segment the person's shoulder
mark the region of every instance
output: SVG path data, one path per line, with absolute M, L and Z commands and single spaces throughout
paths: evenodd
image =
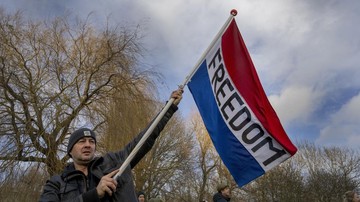
M 214 202 L 218 202 L 227 201 L 222 195 L 222 194 L 218 192 L 213 195 L 213 200 Z
M 122 154 L 122 150 L 118 151 L 120 152 L 108 152 L 101 156 L 95 158 L 92 163 L 91 167 L 91 171 L 95 173 L 108 173 L 114 170 L 114 168 L 118 167 L 119 166 L 119 162 L 123 162 L 121 160 L 126 158 L 125 155 Z
M 51 178 L 46 181 L 45 186 L 46 187 L 50 189 L 60 189 L 61 185 L 63 182 L 61 175 L 54 175 L 50 177 Z
M 214 194 L 213 197 L 214 200 L 217 199 L 221 198 L 221 194 L 217 192 L 217 193 Z
M 108 164 L 110 160 L 111 161 L 115 161 L 115 162 L 119 160 L 118 157 L 118 153 L 122 152 L 121 151 L 121 150 L 117 152 L 108 152 L 102 155 L 103 156 L 96 157 L 94 158 L 93 163 L 94 166 L 98 166 L 102 164 Z
M 49 181 L 56 182 L 57 181 L 61 181 L 62 179 L 61 175 L 59 174 L 55 175 L 54 175 L 50 177 Z

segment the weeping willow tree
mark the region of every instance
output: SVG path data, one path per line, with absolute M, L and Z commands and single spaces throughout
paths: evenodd
M 142 51 L 138 28 L 112 26 L 108 23 L 102 28 L 97 28 L 90 22 L 91 15 L 84 19 L 61 17 L 46 21 L 31 21 L 24 18 L 20 11 L 10 15 L 0 8 L 0 119 L 1 123 L 0 132 L 0 180 L 5 180 L 4 175 L 17 174 L 16 168 L 23 169 L 27 166 L 42 165 L 50 176 L 61 171 L 69 157 L 66 154 L 66 144 L 68 135 L 76 129 L 85 123 L 97 132 L 106 127 L 107 121 L 108 106 L 113 103 L 116 94 L 129 95 L 133 94 L 134 86 L 143 86 L 137 90 L 144 89 L 151 81 L 151 74 L 139 68 L 137 63 Z

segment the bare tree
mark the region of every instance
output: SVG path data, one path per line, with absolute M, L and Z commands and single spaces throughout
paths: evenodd
M 215 171 L 221 160 L 216 151 L 199 113 L 193 113 L 192 116 L 191 125 L 194 131 L 197 142 L 198 147 L 194 148 L 195 157 L 196 161 L 194 161 L 194 185 L 196 185 L 195 189 L 197 194 L 198 201 L 202 202 L 201 201 L 205 199 L 210 200 L 213 194 L 212 191 L 214 186 L 209 186 L 209 182 L 213 182 L 210 180 L 213 179 L 215 175 Z
M 309 168 L 307 172 L 308 176 L 305 181 L 306 185 L 306 192 L 312 201 L 341 201 L 343 193 L 348 190 L 353 190 L 359 186 L 360 164 L 360 157 L 358 151 L 346 148 L 332 147 L 317 147 L 313 144 L 309 143 L 305 143 L 301 145 L 301 149 L 299 155 L 301 155 L 303 161 L 306 162 L 306 167 Z
M 137 28 L 133 30 L 125 28 L 107 26 L 100 30 L 95 29 L 88 20 L 78 20 L 73 24 L 66 18 L 57 18 L 50 22 L 37 22 L 25 21 L 20 12 L 13 14 L 6 14 L 1 8 L 0 13 L 0 118 L 1 122 L 0 135 L 1 144 L 0 157 L 3 166 L 17 162 L 39 162 L 47 165 L 47 172 L 51 175 L 60 171 L 67 160 L 65 142 L 66 136 L 82 123 L 89 122 L 95 129 L 103 125 L 105 120 L 101 105 L 109 104 L 109 97 L 121 86 L 134 84 L 144 75 L 136 67 L 136 60 L 141 50 Z
M 246 186 L 247 194 L 248 194 L 247 199 L 253 201 L 273 201 L 271 202 L 280 201 L 292 201 L 296 202 L 299 201 L 303 201 L 304 192 L 304 188 L 303 177 L 301 172 L 301 168 L 297 165 L 295 161 L 287 160 L 287 161 L 276 167 L 258 179 Z
M 7 175 L 5 180 L 2 181 L 0 188 L 1 201 L 7 202 L 26 201 L 38 201 L 39 196 L 43 185 L 47 177 L 48 176 L 39 175 L 40 164 L 36 163 L 36 164 L 26 167 L 17 167 L 16 169 L 12 169 L 17 174 L 11 174 Z
M 191 136 L 185 130 L 184 125 L 179 116 L 175 115 L 167 125 L 161 135 L 157 140 L 153 148 L 145 157 L 135 169 L 134 168 L 136 186 L 140 189 L 146 191 L 149 197 L 161 196 L 168 201 L 172 201 L 179 196 L 179 191 L 183 190 L 180 183 L 184 182 L 184 177 L 183 173 L 189 170 L 191 149 L 193 145 Z
M 332 147 L 320 147 L 308 142 L 299 143 L 299 149 L 297 154 L 282 164 L 273 169 L 244 187 L 246 194 L 244 198 L 248 201 L 297 201 L 301 202 L 312 201 L 317 202 L 334 201 L 341 201 L 344 193 L 348 190 L 353 190 L 359 186 L 359 175 L 360 157 L 358 151 L 346 148 Z
M 99 150 L 102 154 L 108 151 L 117 151 L 123 147 L 150 123 L 151 119 L 154 118 L 158 104 L 156 100 L 156 91 L 150 78 L 144 77 L 139 77 L 135 83 L 126 83 L 121 85 L 116 93 L 107 101 L 101 106 L 103 107 L 100 111 L 104 112 L 104 115 L 106 123 L 103 128 L 104 134 Z M 147 92 L 153 92 L 150 94 Z

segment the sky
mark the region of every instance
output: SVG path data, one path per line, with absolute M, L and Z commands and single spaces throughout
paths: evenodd
M 103 0 L 99 1 L 83 0 L 0 0 L 0 6 L 10 13 L 20 9 L 26 18 L 39 19 L 50 19 L 55 16 L 62 16 L 71 13 L 80 17 L 86 17 L 90 12 L 98 24 L 105 23 L 107 17 L 119 24 L 136 25 L 140 24 L 144 35 L 142 42 L 147 51 L 141 61 L 164 75 L 164 80 L 159 87 L 161 99 L 166 100 L 172 91 L 182 84 L 226 20 L 231 10 L 235 9 L 239 12 L 235 18 L 265 91 L 272 105 L 280 119 L 288 135 L 293 142 L 309 141 L 321 146 L 339 146 L 357 149 L 360 142 L 360 27 L 360 0 L 354 0 L 235 0 L 150 0 Z M 185 89 L 183 100 L 180 105 L 180 112 L 185 118 L 189 118 L 191 112 L 197 109 L 189 90 Z

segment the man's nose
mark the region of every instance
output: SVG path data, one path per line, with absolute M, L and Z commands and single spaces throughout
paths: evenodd
M 89 141 L 85 141 L 85 145 L 86 147 L 90 147 L 91 146 L 91 142 L 88 140 Z

